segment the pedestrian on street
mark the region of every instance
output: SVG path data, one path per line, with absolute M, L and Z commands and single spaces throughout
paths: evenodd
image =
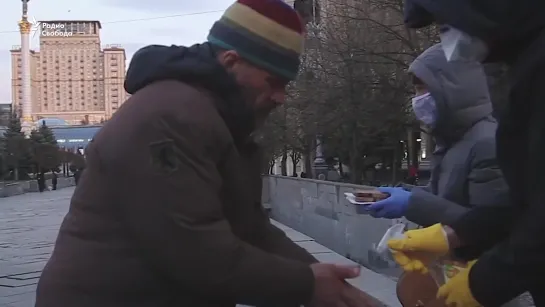
M 45 173 L 44 175 L 43 171 L 40 171 L 37 175 L 37 180 L 38 188 L 40 193 L 44 191 L 46 187 L 45 177 Z
M 154 45 L 142 48 L 134 55 L 127 73 L 125 89 L 132 95 L 105 125 L 86 149 L 86 170 L 74 192 L 69 211 L 61 227 L 54 251 L 41 276 L 37 290 L 36 307 L 70 307 L 89 306 L 118 307 L 169 307 L 176 306 L 205 307 L 245 305 L 260 306 L 370 306 L 369 297 L 344 281 L 359 275 L 359 267 L 321 264 L 270 222 L 261 204 L 261 149 L 249 138 L 271 111 L 284 103 L 287 84 L 297 76 L 305 31 L 297 12 L 281 0 L 238 0 L 209 31 L 208 42 L 188 47 Z
M 511 83 L 508 107 L 499 115 L 499 124 L 496 136 L 498 164 L 510 189 L 509 207 L 489 206 L 477 206 L 449 225 L 437 225 L 409 232 L 405 239 L 390 241 L 390 246 L 398 255 L 399 263 L 409 269 L 420 269 L 427 264 L 426 260 L 415 256 L 414 251 L 428 252 L 440 257 L 450 250 L 464 249 L 467 254 L 479 258 L 469 269 L 459 273 L 440 288 L 438 295 L 452 306 L 499 306 L 528 290 L 532 294 L 536 306 L 545 306 L 545 202 L 545 64 L 545 1 L 517 0 L 474 1 L 470 0 L 405 0 L 405 17 L 407 25 L 412 28 L 426 27 L 435 21 L 442 24 L 441 44 L 449 61 L 454 62 L 481 60 L 492 62 L 502 62 L 508 65 Z
M 57 190 L 58 177 L 55 171 L 53 171 L 52 174 L 53 178 L 52 176 L 52 190 Z
M 82 170 L 81 168 L 77 168 L 74 172 L 73 177 L 74 175 L 75 185 L 77 186 L 79 182 L 81 176 Z

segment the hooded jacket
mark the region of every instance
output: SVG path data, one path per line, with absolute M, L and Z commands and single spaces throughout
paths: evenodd
M 409 66 L 409 71 L 425 83 L 436 103 L 437 111 L 436 124 L 432 134 L 438 145 L 432 157 L 431 179 L 429 184 L 425 189 L 413 187 L 406 216 L 409 220 L 426 227 L 436 223 L 451 224 L 471 208 L 478 206 L 503 206 L 507 204 L 508 189 L 497 164 L 495 152 L 495 136 L 497 124 L 492 115 L 492 108 L 485 74 L 481 63 L 448 63 L 439 43 L 426 50 Z
M 530 291 L 537 306 L 545 306 L 545 208 L 545 34 L 545 1 L 527 0 L 405 0 L 405 22 L 409 27 L 416 28 L 427 26 L 433 22 L 451 25 L 488 43 L 490 51 L 487 61 L 507 63 L 509 67 L 510 89 L 508 106 L 501 112 L 496 138 L 498 162 L 510 189 L 510 207 L 506 208 L 483 206 L 471 210 L 452 225 L 458 236 L 476 253 L 484 253 L 470 271 L 469 286 L 474 297 L 485 306 L 498 306 L 526 291 Z
M 270 223 L 261 205 L 261 163 L 258 146 L 246 140 L 253 127 L 253 118 L 234 80 L 217 61 L 213 50 L 206 44 L 188 48 L 173 46 L 148 46 L 137 52 L 131 62 L 124 87 L 132 95 L 98 133 L 86 149 L 87 166 L 72 198 L 69 211 L 62 224 L 53 253 L 43 272 L 38 285 L 36 307 L 124 307 L 165 307 L 180 306 L 203 307 L 233 306 L 237 303 L 251 305 L 302 305 L 311 299 L 315 279 L 308 263 L 317 262 L 313 257 L 286 237 L 284 233 Z

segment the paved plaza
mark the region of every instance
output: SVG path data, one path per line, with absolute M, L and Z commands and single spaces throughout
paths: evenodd
M 35 288 L 42 269 L 49 257 L 52 250 L 59 226 L 67 210 L 74 188 L 68 188 L 55 191 L 50 191 L 42 193 L 31 193 L 5 198 L 0 198 L 0 307 L 34 307 Z
M 74 190 L 74 187 L 40 193 L 31 193 L 5 198 L 0 198 L 0 307 L 34 307 L 36 286 L 42 270 L 52 251 L 59 227 L 68 208 L 70 199 Z M 395 296 L 395 291 L 391 280 L 373 272 L 365 270 L 362 276 L 350 282 L 365 290 L 389 306 L 400 306 Z M 279 223 L 273 221 L 273 223 L 283 230 L 294 241 L 306 249 L 321 261 L 348 264 L 355 263 L 317 243 L 311 238 Z

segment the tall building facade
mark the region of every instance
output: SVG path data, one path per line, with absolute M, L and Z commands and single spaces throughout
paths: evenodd
M 41 118 L 60 118 L 71 124 L 90 124 L 99 123 L 109 119 L 112 115 L 126 99 L 127 95 L 123 87 L 125 75 L 125 50 L 120 46 L 111 44 L 101 49 L 100 32 L 101 26 L 100 21 L 68 20 L 40 21 L 41 26 L 39 34 L 39 51 L 30 51 L 30 61 L 32 118 L 35 122 Z M 22 62 L 22 55 L 21 48 L 17 46 L 11 50 L 12 64 L 12 99 L 15 109 L 19 110 L 23 101 Z

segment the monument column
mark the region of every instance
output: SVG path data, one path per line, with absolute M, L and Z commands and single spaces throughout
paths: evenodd
M 328 167 L 324 158 L 323 153 L 322 137 L 321 135 L 317 135 L 315 141 L 316 139 L 316 146 L 314 164 L 313 162 L 314 172 L 315 178 L 323 180 L 325 180 L 327 176 Z
M 33 126 L 32 111 L 31 82 L 30 46 L 30 33 L 32 25 L 28 20 L 28 4 L 29 0 L 22 0 L 23 4 L 23 12 L 22 19 L 19 23 L 19 25 L 21 36 L 21 48 L 22 90 L 21 111 L 22 109 L 21 122 L 23 130 L 26 134 L 29 134 Z

